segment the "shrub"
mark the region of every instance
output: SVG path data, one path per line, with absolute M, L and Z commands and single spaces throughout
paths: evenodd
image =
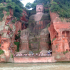
M 4 53 L 4 51 L 0 49 L 0 55 Z
M 12 20 L 12 23 L 15 23 L 16 21 L 17 20 Z
M 22 12 L 23 10 L 22 9 L 24 8 L 22 3 L 18 0 L 0 0 L 0 11 L 4 12 L 2 11 L 4 10 L 8 12 L 9 12 L 9 9 L 13 9 L 13 17 L 16 17 L 18 21 L 19 20 L 20 20 L 21 15 L 22 17 Z M 0 15 L 0 21 L 2 21 L 3 16 L 2 18 Z M 6 4 L 3 3 L 6 2 Z M 6 14 L 9 15 L 9 13 Z M 0 14 L 1 14 L 1 13 L 0 12 Z M 14 22 L 14 21 L 13 20 L 13 22 Z
M 69 51 L 64 51 L 63 53 L 64 55 Z
M 7 12 L 6 16 L 7 14 L 9 17 L 10 13 L 11 12 Z
M 58 13 L 60 17 L 69 18 L 70 18 L 70 0 L 54 0 L 51 4 L 50 10 L 53 12 L 57 12 Z
M 12 53 L 11 56 L 12 59 L 14 57 Z
M 20 42 L 14 42 L 15 45 L 17 45 L 17 51 L 19 51 L 19 48 Z
M 2 13 L 0 13 L 0 20 L 1 22 L 4 16 L 4 14 Z

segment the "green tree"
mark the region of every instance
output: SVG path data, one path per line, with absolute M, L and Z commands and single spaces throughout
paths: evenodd
M 18 21 L 19 20 L 20 20 L 21 15 L 22 17 L 22 12 L 23 10 L 21 9 L 24 9 L 23 4 L 19 1 L 21 0 L 0 0 L 0 8 L 1 14 L 0 12 L 1 16 L 0 14 L 0 20 L 2 20 L 3 16 L 3 14 L 2 16 L 3 10 L 4 10 L 8 12 L 9 12 L 9 9 L 13 9 L 13 14 L 14 12 L 13 17 L 16 17 Z M 5 3 L 6 3 L 6 4 L 5 5 Z M 7 12 L 7 14 L 8 14 L 8 13 Z
M 28 2 L 25 7 L 28 9 L 30 9 L 32 5 L 30 2 Z

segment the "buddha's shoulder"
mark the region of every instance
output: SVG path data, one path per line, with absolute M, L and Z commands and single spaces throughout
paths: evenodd
M 43 16 L 45 17 L 49 15 L 48 13 L 44 13 Z
M 49 20 L 49 14 L 48 13 L 44 13 L 41 19 L 42 20 Z
M 31 15 L 29 19 L 34 19 L 35 15 L 36 14 L 32 15 Z

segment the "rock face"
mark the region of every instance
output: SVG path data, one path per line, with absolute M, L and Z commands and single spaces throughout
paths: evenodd
M 11 43 L 9 38 L 2 38 L 1 41 L 1 48 L 4 52 L 6 57 L 6 61 L 8 61 L 10 54 L 10 49 L 9 51 L 10 46 L 10 42 Z
M 40 50 L 49 50 L 49 43 L 48 42 L 50 41 L 49 36 L 49 32 L 47 28 L 46 28 L 42 30 L 40 34 Z
M 36 14 L 32 15 L 29 20 L 29 28 L 30 34 L 29 33 L 30 47 L 31 48 L 34 50 L 36 49 L 37 50 L 44 50 L 44 49 L 48 50 L 49 49 L 49 45 L 47 44 L 47 40 L 48 42 L 50 38 L 49 37 L 49 33 L 47 27 L 47 25 L 50 21 L 48 17 L 50 15 L 43 13 L 44 8 L 42 4 L 40 4 L 36 6 Z
M 10 51 L 11 49 L 12 53 L 14 53 L 16 49 L 15 45 L 16 46 L 14 43 L 15 39 L 15 35 L 17 35 L 19 30 L 22 30 L 22 21 L 28 22 L 26 21 L 28 20 L 24 17 L 27 17 L 23 15 L 24 11 L 22 14 L 23 16 L 26 20 L 22 19 L 21 23 L 20 21 L 13 23 L 12 20 L 14 19 L 13 16 L 13 10 L 11 9 L 9 10 L 10 14 L 8 16 L 6 11 L 3 11 L 4 17 L 3 16 L 3 21 L 0 21 L 0 42 L 1 48 L 4 52 L 7 59 L 7 62 L 10 56 Z M 16 18 L 15 17 L 15 19 L 16 19 Z M 14 49 L 13 50 L 13 48 L 14 48 Z
M 48 27 L 50 34 L 50 36 L 52 44 L 52 51 L 54 52 L 58 52 L 56 53 L 61 52 L 70 51 L 70 22 L 62 22 L 59 17 L 56 13 L 51 13 L 50 11 L 51 23 L 51 24 L 49 28 Z
M 1 29 L 0 27 L 1 40 L 1 48 L 4 52 L 6 56 L 7 59 L 7 61 L 10 55 L 10 50 L 9 49 L 11 45 L 11 43 L 13 47 L 14 39 L 15 35 L 14 37 L 15 29 L 15 25 L 11 23 L 11 21 L 12 15 L 7 16 L 6 13 L 8 12 L 3 11 L 4 15 L 3 20 L 4 21 L 0 22 Z
M 15 23 L 16 30 L 15 33 L 17 36 L 19 29 L 21 32 L 22 28 L 22 23 L 19 21 Z
M 27 29 L 25 29 L 21 31 L 21 38 L 20 36 L 21 40 L 21 50 L 29 50 L 29 42 L 28 37 L 29 39 L 29 33 Z

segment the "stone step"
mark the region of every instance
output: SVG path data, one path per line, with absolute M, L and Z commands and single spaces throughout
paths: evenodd
M 46 62 L 55 62 L 55 60 L 53 56 L 51 57 L 14 57 L 14 63 L 33 63 Z

